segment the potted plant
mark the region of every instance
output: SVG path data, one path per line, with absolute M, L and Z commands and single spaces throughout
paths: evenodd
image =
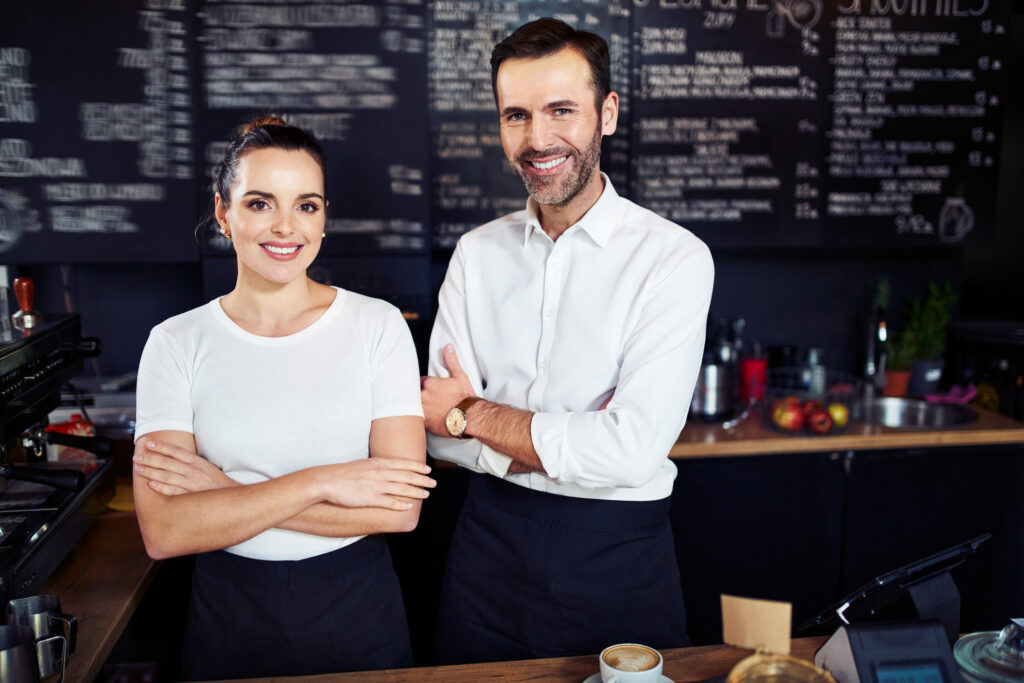
M 907 395 L 919 397 L 937 391 L 942 374 L 948 327 L 951 317 L 952 306 L 956 298 L 948 281 L 941 286 L 933 282 L 929 283 L 927 296 L 922 299 L 910 299 L 908 313 L 899 337 L 899 344 L 904 360 L 909 361 L 910 375 Z
M 886 355 L 885 382 L 882 392 L 883 396 L 902 397 L 907 395 L 911 372 L 910 368 L 911 360 L 908 353 L 908 347 L 894 336 L 887 340 L 884 347 Z

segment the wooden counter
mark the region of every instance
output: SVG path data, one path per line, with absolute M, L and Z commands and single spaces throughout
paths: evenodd
M 78 621 L 78 633 L 76 651 L 70 656 L 65 681 L 69 683 L 92 683 L 140 602 L 155 574 L 156 563 L 146 555 L 134 512 L 107 511 L 98 517 L 73 550 L 38 592 L 60 596 L 62 612 L 74 615 Z
M 851 451 L 1024 443 L 1024 424 L 1001 414 L 975 409 L 979 416 L 975 422 L 946 429 L 887 428 L 861 423 L 852 423 L 841 433 L 823 436 L 786 434 L 763 424 L 761 416 L 756 411 L 730 430 L 723 429 L 720 423 L 707 423 L 691 417 L 670 452 L 670 457 L 677 458 L 834 451 Z
M 292 683 L 328 683 L 354 681 L 373 683 L 417 683 L 434 681 L 448 683 L 476 683 L 482 681 L 521 682 L 542 680 L 551 683 L 581 683 L 591 675 L 598 673 L 597 654 L 585 656 L 435 667 L 429 667 L 295 677 L 275 677 L 271 679 L 247 679 L 251 681 L 288 681 Z M 664 658 L 663 675 L 678 683 L 688 683 L 726 675 L 737 662 L 752 654 L 751 650 L 718 645 L 680 649 L 669 649 L 661 651 Z M 825 636 L 792 640 L 792 655 L 812 662 L 814 651 L 824 642 Z

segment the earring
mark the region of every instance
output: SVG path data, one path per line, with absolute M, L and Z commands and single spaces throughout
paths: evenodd
M 328 233 L 324 232 L 322 234 L 322 238 L 326 238 L 327 234 Z
M 231 240 L 231 236 L 230 234 L 225 227 L 222 226 L 220 230 L 220 234 L 226 238 L 226 239 Z

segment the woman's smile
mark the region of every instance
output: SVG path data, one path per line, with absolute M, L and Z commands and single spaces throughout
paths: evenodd
M 296 258 L 303 246 L 293 243 L 286 244 L 266 242 L 259 244 L 269 256 L 277 260 L 284 261 Z

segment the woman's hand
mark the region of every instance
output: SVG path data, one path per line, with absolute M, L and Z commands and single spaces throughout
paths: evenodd
M 374 507 L 400 511 L 412 509 L 414 502 L 409 499 L 422 500 L 429 495 L 428 489 L 436 486 L 436 480 L 426 476 L 430 471 L 430 467 L 424 463 L 402 458 L 382 457 L 371 458 L 334 465 L 320 466 L 325 476 L 317 478 L 323 487 L 323 495 L 326 502 L 346 507 Z
M 144 448 L 136 452 L 133 458 L 135 471 L 146 480 L 150 488 L 164 495 L 174 495 L 237 486 L 238 484 L 205 458 L 190 450 L 164 442 L 146 439 L 143 444 Z

